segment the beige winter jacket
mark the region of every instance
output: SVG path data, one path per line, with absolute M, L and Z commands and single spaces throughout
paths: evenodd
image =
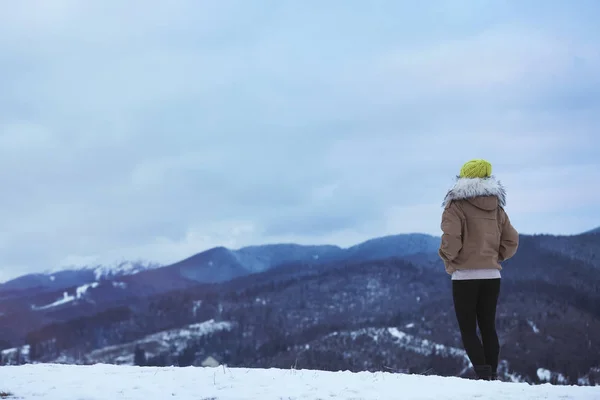
M 519 234 L 512 225 L 507 214 L 504 210 L 506 194 L 502 184 L 494 178 L 459 178 L 454 186 L 447 194 L 443 204 L 444 208 L 442 217 L 441 228 L 443 233 L 439 250 L 439 254 L 444 262 L 447 273 L 451 274 L 457 270 L 474 269 L 502 269 L 499 263 L 512 257 L 517 251 L 519 240 Z

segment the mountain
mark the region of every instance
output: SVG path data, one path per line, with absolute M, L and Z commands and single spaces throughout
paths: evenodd
M 252 246 L 233 251 L 234 256 L 238 259 L 239 263 L 252 273 L 264 271 L 279 265 L 298 262 L 318 262 L 329 261 L 341 258 L 345 252 L 341 247 L 331 245 L 311 246 L 293 244 L 272 244 L 261 246 Z
M 585 233 L 600 233 L 600 227 L 593 229 Z
M 404 257 L 410 255 L 434 251 L 439 244 L 439 238 L 420 234 L 404 234 L 378 238 L 344 249 L 337 246 L 327 245 L 271 244 L 257 246 L 250 246 L 235 250 L 219 247 L 212 248 L 170 265 L 165 266 L 145 261 L 124 261 L 108 265 L 69 267 L 62 270 L 24 275 L 0 285 L 0 300 L 22 290 L 35 290 L 39 293 L 66 289 L 105 279 L 111 279 L 140 274 L 139 281 L 146 281 L 149 286 L 166 284 L 165 280 L 174 279 L 178 281 L 173 283 L 172 287 L 186 286 L 190 282 L 223 282 L 240 276 L 264 271 L 279 265 L 293 263 L 319 263 L 344 260 L 366 260 L 393 257 Z
M 439 239 L 406 235 L 376 239 L 344 249 L 330 246 L 267 245 L 231 250 L 222 247 L 203 252 L 174 265 L 108 279 L 29 299 L 16 307 L 17 301 L 0 301 L 0 347 L 9 347 L 7 358 L 22 353 L 36 362 L 91 363 L 131 363 L 133 350 L 146 365 L 199 365 L 211 358 L 230 366 L 319 368 L 328 370 L 433 372 L 440 375 L 469 377 L 452 306 L 451 283 L 436 252 Z M 600 340 L 595 333 L 600 331 L 600 280 L 595 255 L 600 254 L 600 236 L 587 234 L 574 236 L 523 235 L 517 256 L 503 264 L 503 283 L 497 322 L 502 349 L 502 379 L 538 383 L 548 379 L 565 384 L 591 384 L 600 365 Z M 222 327 L 227 329 L 195 329 L 200 326 Z
M 11 280 L 3 284 L 0 284 L 0 298 L 12 297 L 21 291 L 30 290 L 34 290 L 40 292 L 60 290 L 68 287 L 77 286 L 83 283 L 88 282 L 95 281 L 96 277 L 93 270 L 89 269 L 70 270 L 58 271 L 54 273 L 42 273 L 28 274 Z
M 96 280 L 106 279 L 137 274 L 137 273 L 158 268 L 162 266 L 161 264 L 142 260 L 136 261 L 122 261 L 111 264 L 98 265 L 93 267 L 82 267 L 86 269 L 92 269 L 95 275 Z
M 397 235 L 384 237 L 373 239 L 351 247 L 346 250 L 343 258 L 356 261 L 364 261 L 400 257 L 400 258 L 413 255 L 425 253 L 436 253 L 440 244 L 440 238 L 429 235 L 421 234 L 408 234 L 404 235 Z
M 373 371 L 389 370 L 416 373 L 432 370 L 441 375 L 469 376 L 452 306 L 450 282 L 441 262 L 431 251 L 427 257 L 407 256 L 411 261 L 393 256 L 379 259 L 372 253 L 356 252 L 358 259 L 353 261 L 338 255 L 336 249 L 326 249 L 334 260 L 321 263 L 298 262 L 285 264 L 251 274 L 244 273 L 229 281 L 202 283 L 187 281 L 186 287 L 112 303 L 110 307 L 98 308 L 102 285 L 79 290 L 82 302 L 76 307 L 55 310 L 61 317 L 50 324 L 36 324 L 22 330 L 32 360 L 40 362 L 95 363 L 132 363 L 134 352 L 142 352 L 146 365 L 198 365 L 210 358 L 231 366 L 319 368 L 328 370 Z M 600 281 L 596 266 L 587 258 L 571 258 L 566 250 L 555 251 L 544 236 L 522 236 L 518 254 L 504 265 L 502 294 L 498 310 L 498 326 L 502 349 L 501 372 L 503 379 L 539 383 L 548 376 L 560 383 L 587 384 L 600 364 L 600 339 L 594 333 L 600 331 Z M 219 248 L 205 254 L 201 262 L 224 262 L 238 265 L 232 251 Z M 28 313 L 0 317 L 0 327 L 13 329 Z M 165 268 L 122 278 L 134 281 L 144 275 L 155 274 Z M 193 328 L 198 325 L 227 327 L 223 329 L 204 329 L 198 334 Z M 591 249 L 595 245 L 582 235 L 579 240 Z M 600 251 L 600 238 L 596 237 L 595 248 Z M 83 306 L 92 308 L 75 315 Z M 539 370 L 550 372 L 540 377 Z M 131 285 L 125 291 L 135 291 Z
M 323 260 L 329 260 L 338 258 L 344 252 L 336 246 L 305 246 L 293 244 L 272 244 L 268 245 L 245 247 L 238 250 L 232 250 L 222 247 L 218 247 L 195 255 L 182 261 L 166 267 L 162 270 L 176 271 L 183 277 L 198 282 L 224 282 L 245 275 L 265 271 L 279 265 L 297 262 L 319 262 Z
M 32 327 L 39 327 L 51 322 L 60 322 L 91 313 L 98 313 L 120 304 L 126 304 L 137 299 L 177 290 L 184 290 L 202 283 L 216 284 L 247 276 L 257 280 L 256 274 L 287 265 L 293 275 L 298 275 L 314 266 L 391 257 L 421 257 L 438 244 L 439 240 L 432 236 L 404 234 L 378 238 L 344 249 L 337 246 L 325 245 L 272 244 L 246 247 L 236 250 L 219 247 L 210 249 L 173 264 L 161 267 L 151 263 L 119 263 L 114 265 L 85 267 L 41 274 L 32 274 L 17 278 L 0 286 L 0 314 L 8 316 L 18 314 L 19 318 L 14 318 L 5 339 L 15 340 Z M 278 271 L 268 277 L 275 280 Z
M 579 260 L 590 264 L 600 268 L 600 253 L 598 245 L 599 235 L 593 233 L 581 234 L 583 235 L 565 236 L 541 235 L 535 235 L 537 245 L 549 252 L 553 254 L 558 254 L 575 260 Z
M 348 261 L 363 261 L 398 257 L 399 258 L 436 251 L 439 244 L 439 238 L 432 236 L 420 234 L 403 234 L 378 238 L 347 248 L 330 245 L 271 244 L 259 246 L 250 246 L 235 250 L 231 250 L 224 247 L 217 247 L 200 253 L 171 265 L 140 273 L 135 279 L 146 279 L 151 286 L 152 282 L 161 285 L 170 277 L 180 280 L 182 285 L 187 286 L 181 280 L 209 283 L 225 282 L 242 276 L 266 271 L 275 267 L 288 264 L 298 264 L 318 265 L 326 263 Z
M 160 264 L 144 261 L 122 261 L 106 265 L 84 266 L 77 267 L 73 266 L 41 273 L 28 274 L 8 281 L 0 285 L 0 299 L 6 296 L 10 296 L 20 291 L 29 290 L 35 290 L 39 293 L 44 292 L 60 290 L 100 280 L 117 278 L 123 276 L 136 274 L 140 272 L 160 267 Z

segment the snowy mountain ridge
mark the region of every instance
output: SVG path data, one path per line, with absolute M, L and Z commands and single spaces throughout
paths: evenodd
M 439 238 L 431 235 L 419 234 L 398 234 L 373 239 L 345 248 L 333 245 L 305 245 L 290 243 L 278 243 L 250 246 L 234 249 L 219 247 L 208 249 L 170 265 L 165 265 L 143 259 L 133 260 L 120 260 L 109 263 L 74 263 L 64 264 L 40 273 L 32 273 L 15 278 L 0 285 L 0 290 L 21 290 L 37 287 L 62 288 L 82 284 L 91 280 L 113 279 L 119 277 L 137 274 L 143 272 L 173 266 L 188 268 L 188 274 L 184 273 L 185 278 L 200 281 L 226 281 L 240 275 L 261 272 L 282 264 L 300 262 L 318 263 L 352 258 L 377 259 L 393 256 L 403 256 L 421 253 L 436 252 L 439 244 Z M 68 279 L 69 283 L 59 282 L 63 279 Z
M 233 249 L 218 247 L 207 249 L 171 265 L 193 264 L 198 267 L 197 256 L 221 253 L 229 258 L 229 266 L 239 274 L 255 273 L 264 271 L 279 265 L 292 262 L 328 262 L 349 259 L 374 260 L 390 257 L 410 257 L 422 254 L 437 254 L 440 237 L 428 234 L 409 233 L 378 237 L 347 247 L 342 247 L 335 245 L 312 245 L 288 243 L 279 243 L 249 246 Z M 60 288 L 80 284 L 91 279 L 87 276 L 83 279 L 76 274 L 93 273 L 95 280 L 108 279 L 135 274 L 168 266 L 163 264 L 141 259 L 135 260 L 121 260 L 105 263 L 80 261 L 61 265 L 38 273 L 31 273 L 14 278 L 0 284 L 0 290 L 19 290 L 41 286 L 56 286 Z M 67 285 L 48 285 L 48 281 L 53 282 L 63 277 L 75 281 Z M 552 235 L 546 235 L 548 240 L 571 240 L 573 237 L 563 237 Z M 215 281 L 222 281 L 234 278 L 236 274 L 225 273 Z M 220 267 L 217 260 L 204 263 L 204 267 Z M 582 234 L 600 233 L 599 227 Z
M 33 298 L 10 298 L 1 303 L 4 347 L 11 348 L 26 343 L 32 346 L 32 362 L 59 362 L 58 356 L 79 361 L 94 351 L 117 345 L 98 362 L 128 362 L 135 353 L 146 352 L 149 366 L 200 365 L 209 357 L 227 365 L 284 368 L 291 366 L 323 370 L 382 370 L 415 373 L 433 372 L 446 376 L 461 376 L 465 363 L 446 284 L 447 277 L 438 259 L 434 265 L 428 257 L 405 259 L 392 255 L 383 260 L 363 261 L 364 257 L 381 252 L 362 251 L 354 258 L 321 265 L 297 263 L 220 284 L 204 284 L 163 292 L 153 292 L 155 285 L 168 286 L 173 279 L 202 268 L 206 273 L 216 273 L 228 263 L 240 265 L 226 248 L 206 253 L 185 266 L 170 266 L 127 277 L 100 281 L 97 287 L 87 286 L 96 281 L 93 273 L 88 272 L 86 281 L 63 289 L 43 292 Z M 575 246 L 552 247 L 545 236 L 523 236 L 519 254 L 507 264 L 504 309 L 499 316 L 500 334 L 504 340 L 506 366 L 499 371 L 503 379 L 535 382 L 599 384 L 600 376 L 596 371 L 599 342 L 594 334 L 600 326 L 596 314 L 598 273 L 590 262 L 571 258 L 569 250 Z M 208 335 L 192 334 L 196 339 L 180 341 L 177 331 L 173 340 L 151 335 L 211 319 L 232 322 L 231 329 L 216 330 Z M 600 244 L 596 235 L 582 235 L 579 240 L 593 252 Z M 59 300 L 71 300 L 63 295 L 65 291 L 74 299 L 65 304 L 55 304 Z M 53 327 L 39 326 L 41 318 L 47 318 Z M 38 307 L 56 305 L 42 310 L 31 310 L 32 304 Z M 523 354 L 522 348 L 531 349 L 531 354 Z M 531 285 L 538 285 L 538 290 L 531 293 Z M 277 252 L 259 252 L 260 257 Z M 315 256 L 313 248 L 304 255 Z M 177 350 L 187 342 L 185 351 Z M 539 283 L 541 275 L 548 281 Z
M 312 265 L 348 261 L 352 262 L 377 260 L 387 258 L 399 258 L 421 254 L 436 253 L 439 246 L 439 238 L 431 235 L 419 234 L 399 234 L 376 238 L 345 248 L 333 245 L 305 245 L 289 243 L 269 244 L 231 249 L 224 247 L 217 247 L 204 251 L 165 268 L 173 268 L 179 271 L 185 278 L 199 282 L 224 282 L 242 276 L 266 271 L 276 267 L 293 264 L 308 264 Z
M 126 275 L 133 275 L 146 270 L 158 268 L 162 266 L 161 264 L 145 260 L 137 260 L 133 261 L 125 260 L 119 260 L 111 263 L 91 265 L 65 265 L 43 272 L 47 275 L 49 275 L 51 280 L 54 274 L 60 271 L 71 270 L 89 270 L 93 271 L 96 280 L 108 279 Z
M 132 275 L 162 267 L 161 264 L 143 260 L 135 261 L 129 261 L 122 260 L 106 264 L 82 265 L 64 265 L 38 273 L 32 273 L 20 276 L 0 284 L 0 292 L 21 291 L 27 290 L 40 291 L 48 291 L 63 290 L 67 288 L 79 286 L 92 282 L 97 282 Z

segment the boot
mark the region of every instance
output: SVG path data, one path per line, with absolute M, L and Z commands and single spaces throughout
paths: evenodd
M 474 369 L 477 376 L 479 380 L 491 380 L 492 374 L 492 369 L 490 365 L 477 365 L 479 366 L 474 366 Z

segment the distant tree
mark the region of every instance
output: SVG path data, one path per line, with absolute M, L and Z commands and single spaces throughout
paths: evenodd
M 22 353 L 22 348 L 17 348 L 16 354 L 15 357 L 15 364 L 17 365 L 21 365 L 25 362 L 24 361 Z
M 5 340 L 0 340 L 0 350 L 2 350 L 10 348 L 11 346 L 10 342 L 9 342 Z
M 185 367 L 193 365 L 196 359 L 196 354 L 198 349 L 197 346 L 191 345 L 192 346 L 187 346 L 177 357 L 177 365 L 181 367 Z
M 136 345 L 134 352 L 134 364 L 138 366 L 146 366 L 147 364 L 146 354 L 144 350 L 138 345 Z
M 166 366 L 170 364 L 168 356 L 166 353 L 162 353 L 152 357 L 147 358 L 146 366 L 158 367 L 162 367 Z

